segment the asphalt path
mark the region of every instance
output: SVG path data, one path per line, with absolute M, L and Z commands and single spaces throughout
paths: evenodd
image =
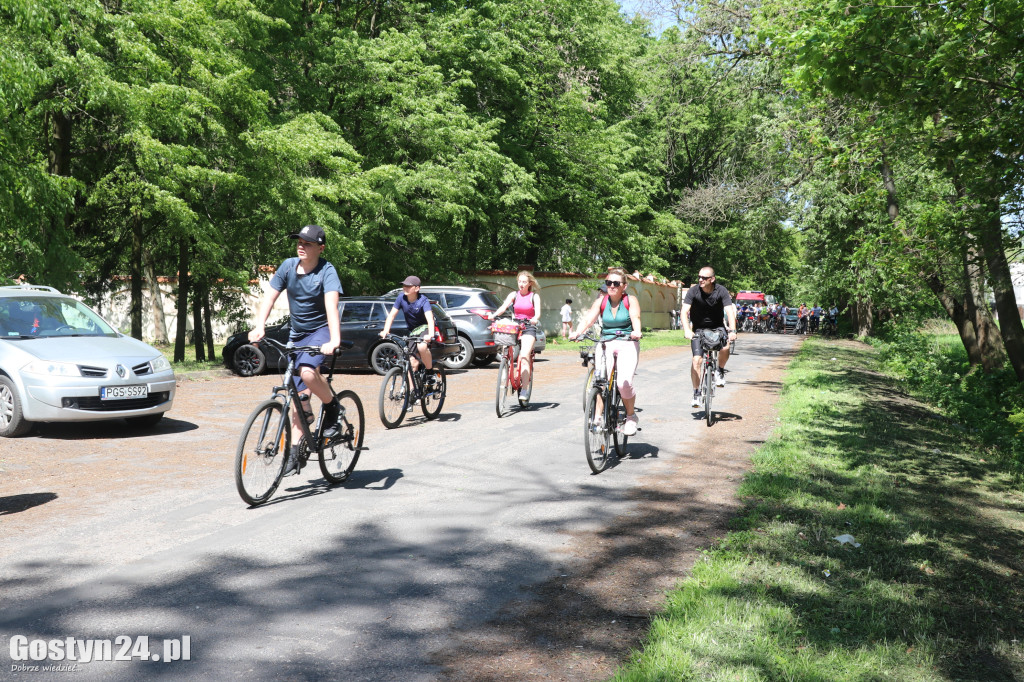
M 360 379 L 375 388 L 359 390 L 369 423 L 366 448 L 351 479 L 343 487 L 327 488 L 314 461 L 300 476 L 286 478 L 269 504 L 251 510 L 237 497 L 231 473 L 234 443 L 245 414 L 215 401 L 225 388 L 251 380 L 250 404 L 257 402 L 274 378 L 214 380 L 178 394 L 209 401 L 209 415 L 155 436 L 159 455 L 141 463 L 136 457 L 113 477 L 118 491 L 79 513 L 51 514 L 37 527 L 6 535 L 0 513 L 0 661 L 5 679 L 39 679 L 48 675 L 19 666 L 78 665 L 74 679 L 436 680 L 441 671 L 428 660 L 454 630 L 466 631 L 495 616 L 502 604 L 523 596 L 531 585 L 572 570 L 573 558 L 567 550 L 572 532 L 600 528 L 634 508 L 628 492 L 643 478 L 685 460 L 693 440 L 708 430 L 700 414 L 688 406 L 688 347 L 643 353 L 637 376 L 642 431 L 630 441 L 626 458 L 602 474 L 590 474 L 582 444 L 582 369 L 575 354 L 550 354 L 538 363 L 533 406 L 498 420 L 493 409 L 494 366 L 449 376 L 451 398 L 437 421 L 426 421 L 414 412 L 398 430 L 382 430 L 376 412 L 376 376 Z M 108 639 L 123 636 L 149 636 L 149 650 L 163 656 L 162 640 L 188 638 L 190 661 L 15 661 L 17 644 L 27 640 Z M 743 419 L 731 410 L 731 396 L 740 391 L 759 391 L 754 378 L 766 364 L 792 351 L 793 337 L 743 336 L 726 387 L 719 390 L 715 407 L 721 419 Z M 99 447 L 56 431 L 26 440 L 24 445 L 98 461 L 125 447 L 115 438 Z M 179 466 L 193 452 L 212 453 L 207 467 Z M 15 490 L 10 466 L 1 478 L 0 501 Z M 476 386 L 470 394 L 458 392 L 462 382 Z

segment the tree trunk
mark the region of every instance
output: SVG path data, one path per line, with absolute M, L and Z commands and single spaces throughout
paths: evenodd
M 132 218 L 131 234 L 132 238 L 131 251 L 130 274 L 131 278 L 130 287 L 131 294 L 130 311 L 131 336 L 142 341 L 143 335 L 142 329 L 143 307 L 143 283 L 142 244 L 143 238 L 141 216 L 135 211 Z
M 976 367 L 982 365 L 982 354 L 978 342 L 973 319 L 967 312 L 964 300 L 950 294 L 936 273 L 926 277 L 925 280 L 944 308 L 956 326 L 963 345 L 968 355 L 969 362 L 971 367 Z
M 870 298 L 861 299 L 859 298 L 854 301 L 852 308 L 853 320 L 857 335 L 861 337 L 871 336 L 873 332 L 873 304 Z
M 202 316 L 202 302 L 204 295 L 204 291 L 202 287 L 195 287 L 192 298 L 193 336 L 193 340 L 195 351 L 195 358 L 197 362 L 205 362 L 206 356 L 204 342 L 204 326 Z
M 964 300 L 967 312 L 973 321 L 982 360 L 982 368 L 987 373 L 998 369 L 1005 361 L 999 329 L 993 321 L 989 307 L 984 295 L 984 270 L 981 266 L 980 259 L 976 249 L 968 247 L 963 256 L 964 260 L 963 271 L 965 296 Z
M 989 280 L 995 299 L 1001 335 L 1007 356 L 1019 382 L 1024 382 L 1024 326 L 1018 312 L 1009 266 L 1002 242 L 1002 227 L 998 205 L 992 205 L 979 226 L 979 233 L 981 244 L 988 270 Z
M 176 332 L 173 358 L 175 362 L 182 362 L 185 358 L 185 348 L 187 327 L 189 290 L 190 286 L 189 277 L 189 270 L 190 266 L 189 257 L 190 246 L 188 236 L 183 235 L 179 242 L 178 279 Z
M 155 343 L 167 345 L 168 338 L 164 313 L 162 295 L 157 277 L 155 273 L 155 267 L 151 250 L 145 250 L 144 255 L 144 261 L 147 281 L 149 285 L 149 289 L 151 304 L 151 312 L 153 320 Z
M 203 310 L 205 337 L 207 346 L 207 353 L 208 357 L 211 362 L 216 359 L 215 354 L 212 324 L 212 310 L 210 293 L 207 289 L 203 298 Z

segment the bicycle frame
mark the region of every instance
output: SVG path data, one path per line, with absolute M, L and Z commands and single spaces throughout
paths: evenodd
M 712 401 L 715 394 L 715 374 L 718 368 L 718 360 L 719 350 L 705 347 L 702 338 L 701 343 L 701 367 L 699 384 L 702 395 L 705 408 L 705 416 L 708 427 L 712 425 L 713 419 L 711 407 Z
M 292 409 L 297 409 L 305 413 L 301 406 L 296 407 L 301 401 L 299 392 L 293 380 L 295 373 L 295 364 L 297 355 L 304 352 L 318 352 L 320 348 L 293 346 L 291 342 L 283 345 L 272 339 L 265 338 L 260 341 L 266 341 L 275 346 L 289 358 L 283 379 L 283 385 L 272 387 L 271 399 L 283 401 L 282 409 L 287 418 L 280 421 L 279 432 L 275 434 L 276 442 L 282 442 L 282 429 L 290 427 Z M 320 413 L 316 420 L 316 426 L 312 432 L 305 417 L 296 419 L 308 446 L 305 456 L 321 447 L 325 426 L 323 416 L 325 407 L 321 405 Z M 333 376 L 338 355 L 337 352 L 331 356 L 330 368 L 325 376 L 325 380 L 332 397 L 338 396 L 332 384 Z M 347 342 L 343 342 L 338 348 L 345 347 Z M 347 347 L 354 345 L 350 340 Z

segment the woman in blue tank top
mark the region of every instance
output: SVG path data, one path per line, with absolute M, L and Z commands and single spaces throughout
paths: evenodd
M 642 336 L 641 329 L 641 310 L 637 298 L 626 293 L 627 281 L 625 271 L 619 267 L 608 270 L 605 281 L 608 294 L 597 299 L 577 329 L 569 334 L 569 339 L 574 340 L 586 332 L 600 317 L 602 329 L 601 340 L 607 341 L 607 356 L 602 355 L 600 345 L 595 352 L 595 363 L 605 363 L 606 371 L 610 374 L 615 355 L 617 355 L 617 372 L 616 381 L 627 416 L 622 432 L 627 436 L 636 435 L 639 420 L 634 411 L 636 394 L 634 383 L 634 377 L 638 361 L 639 340 Z

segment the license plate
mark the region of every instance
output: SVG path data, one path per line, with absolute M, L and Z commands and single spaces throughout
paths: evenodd
M 123 386 L 101 387 L 101 400 L 119 400 L 140 398 L 144 398 L 148 397 L 148 387 L 145 385 L 133 385 L 129 386 Z

